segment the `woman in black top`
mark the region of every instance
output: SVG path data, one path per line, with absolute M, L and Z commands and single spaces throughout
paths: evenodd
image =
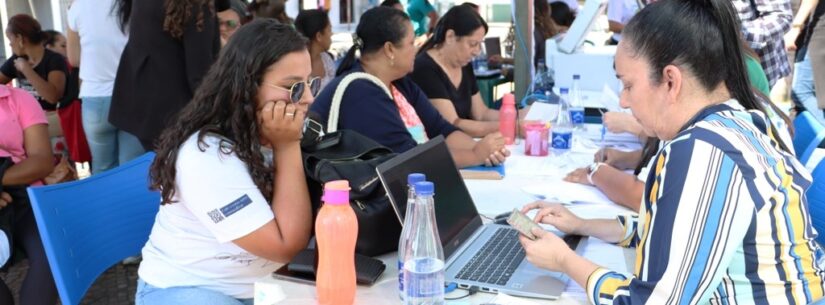
M 31 93 L 38 101 L 43 109 L 49 111 L 55 110 L 65 91 L 67 75 L 67 69 L 66 60 L 60 55 L 45 48 L 43 42 L 47 36 L 42 30 L 39 22 L 29 15 L 19 14 L 14 16 L 9 20 L 6 31 L 13 54 L 0 68 L 0 83 L 7 84 L 13 79 L 17 79 L 21 89 Z
M 482 137 L 498 131 L 498 111 L 490 109 L 486 106 L 480 96 L 471 62 L 479 53 L 488 28 L 486 23 L 473 9 L 466 6 L 454 6 L 439 21 L 435 28 L 433 36 L 422 46 L 416 58 L 412 78 L 423 91 L 445 119 L 469 135 L 475 137 Z

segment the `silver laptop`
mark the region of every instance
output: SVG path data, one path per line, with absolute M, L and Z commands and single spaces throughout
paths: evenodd
M 424 173 L 435 186 L 435 211 L 438 230 L 443 246 L 446 263 L 445 281 L 454 282 L 461 288 L 467 289 L 474 286 L 485 292 L 503 292 L 511 295 L 547 299 L 556 299 L 562 294 L 569 279 L 561 273 L 550 272 L 530 264 L 525 258 L 525 253 L 518 239 L 518 232 L 509 226 L 494 224 L 482 224 L 482 220 L 446 146 L 443 137 L 439 136 L 402 154 L 380 165 L 376 169 L 391 201 L 395 211 L 402 223 L 406 209 L 406 180 L 409 173 L 417 172 Z M 574 249 L 578 243 L 578 237 L 564 238 Z

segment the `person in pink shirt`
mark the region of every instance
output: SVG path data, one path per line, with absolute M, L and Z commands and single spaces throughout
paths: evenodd
M 49 141 L 46 117 L 38 102 L 27 91 L 0 85 L 0 158 L 11 159 L 11 165 L 4 168 L 0 177 L 2 184 L 0 195 L 0 218 L 9 220 L 0 224 L 4 234 L 0 234 L 0 257 L 10 261 L 11 246 L 20 247 L 26 252 L 30 266 L 21 288 L 19 299 L 22 304 L 55 304 L 57 300 L 57 293 L 52 275 L 48 264 L 25 188 L 31 185 L 42 185 L 41 180 L 50 174 L 53 169 L 53 157 Z M 14 304 L 14 300 L 11 292 L 4 282 L 0 279 L 0 304 Z

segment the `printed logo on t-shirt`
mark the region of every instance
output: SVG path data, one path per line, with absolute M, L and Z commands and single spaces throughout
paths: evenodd
M 244 195 L 240 197 L 232 202 L 219 209 L 215 209 L 208 212 L 208 214 L 215 224 L 222 221 L 226 218 L 239 211 L 245 207 L 252 203 L 252 202 L 248 195 L 244 194 Z

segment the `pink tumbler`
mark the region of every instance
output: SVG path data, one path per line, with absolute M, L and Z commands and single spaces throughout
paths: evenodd
M 530 123 L 524 125 L 525 131 L 524 154 L 528 156 L 548 156 L 548 137 L 549 129 L 546 123 L 540 122 Z

